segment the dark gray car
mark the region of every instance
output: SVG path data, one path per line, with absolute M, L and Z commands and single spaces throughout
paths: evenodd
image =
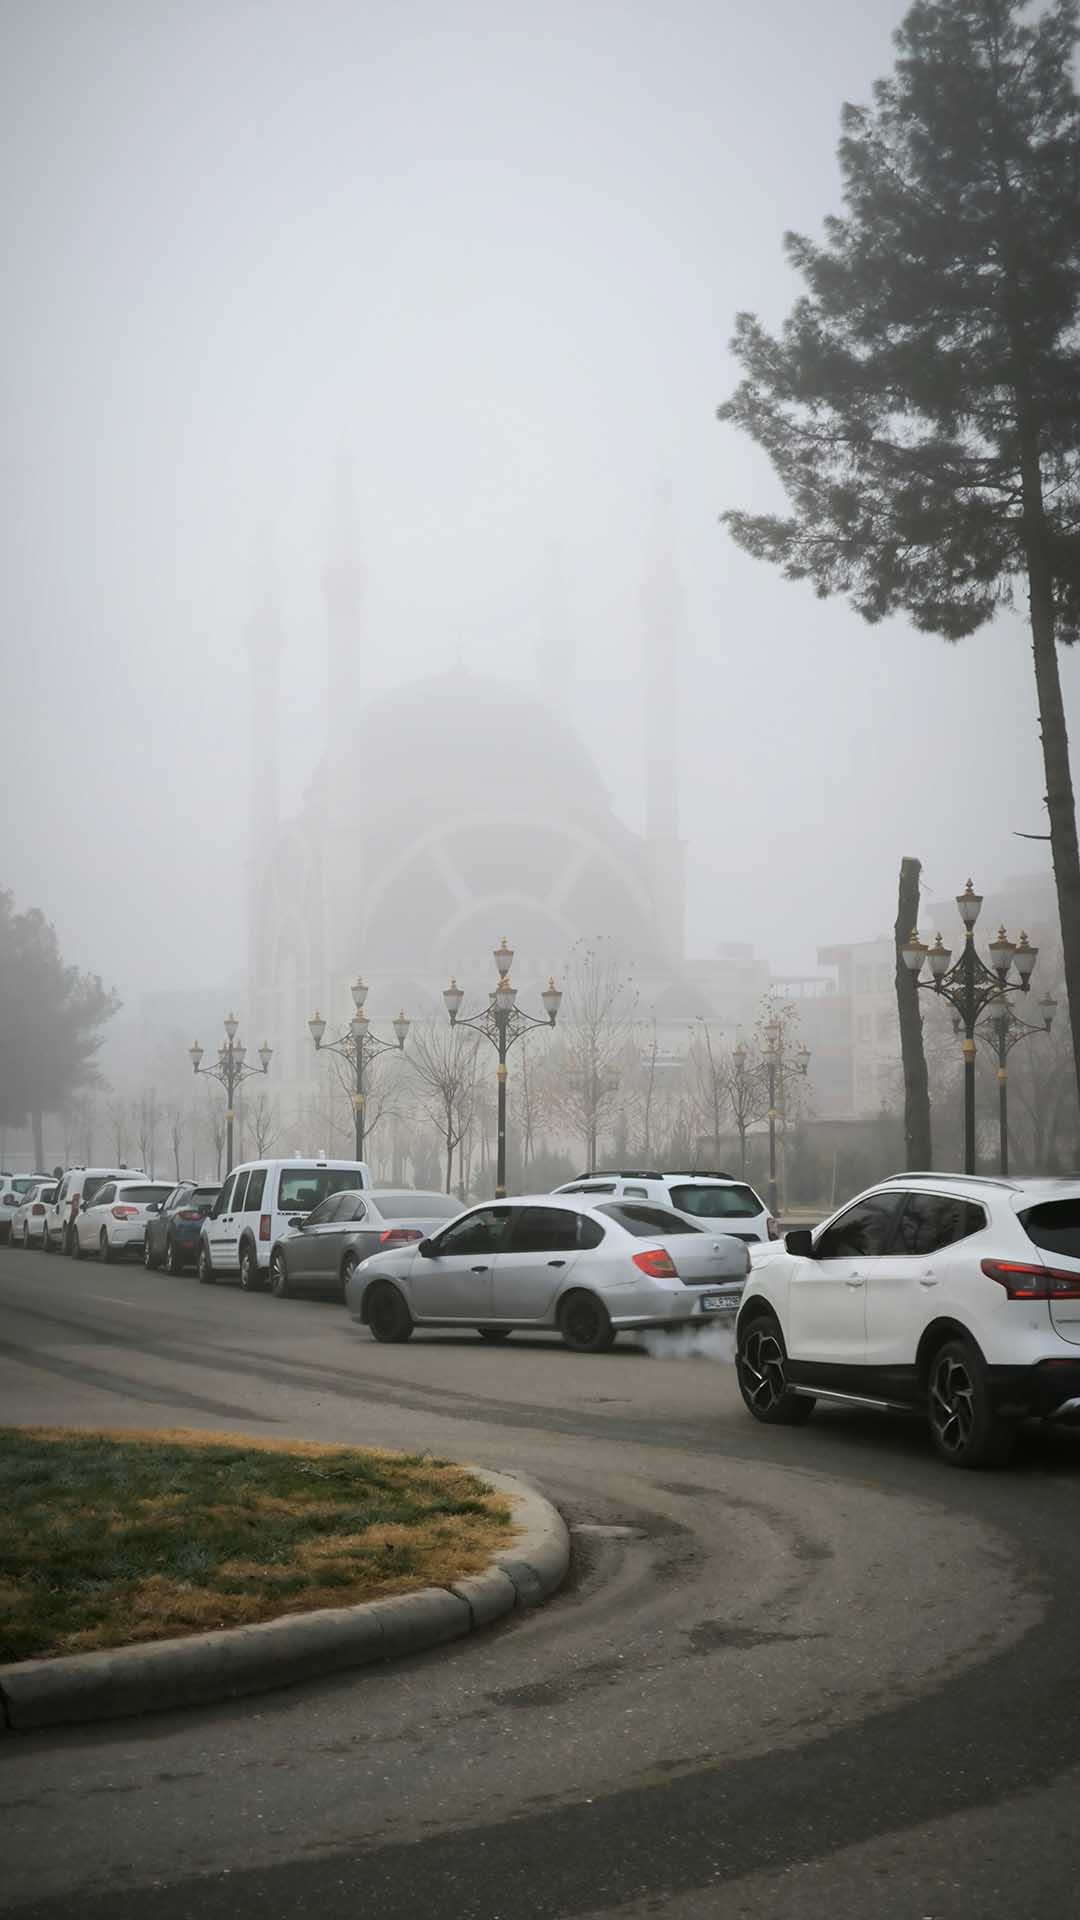
M 270 1264 L 270 1289 L 280 1299 L 304 1292 L 337 1291 L 344 1297 L 344 1288 L 359 1264 L 373 1254 L 417 1242 L 463 1210 L 456 1197 L 438 1193 L 392 1188 L 334 1193 L 273 1246 Z

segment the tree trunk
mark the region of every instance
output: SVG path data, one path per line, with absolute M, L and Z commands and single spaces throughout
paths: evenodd
M 38 1171 L 45 1172 L 42 1115 L 40 1111 L 33 1111 L 32 1116 L 32 1123 L 35 1166 Z
M 1080 1098 L 1080 860 L 1067 734 L 1054 629 L 1052 594 L 1037 581 L 1038 568 L 1029 568 L 1031 626 L 1053 864 L 1056 885 L 1076 1087 Z
M 921 862 L 913 857 L 901 860 L 898 900 L 898 913 L 895 925 L 896 983 L 903 1071 L 906 1164 L 908 1170 L 930 1170 L 933 1165 L 929 1086 L 916 975 L 904 963 L 900 949 L 917 925 L 919 913 Z

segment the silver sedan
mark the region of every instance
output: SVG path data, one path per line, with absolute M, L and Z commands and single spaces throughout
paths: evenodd
M 345 1289 L 349 1312 L 383 1342 L 407 1341 L 416 1327 L 472 1328 L 487 1340 L 503 1340 L 515 1329 L 557 1330 L 570 1348 L 591 1353 L 608 1349 L 619 1331 L 649 1328 L 701 1329 L 710 1324 L 732 1325 L 749 1269 L 748 1249 L 741 1239 L 704 1230 L 658 1205 L 618 1200 L 588 1206 L 579 1197 L 547 1195 L 505 1200 L 473 1208 L 415 1246 L 377 1252 L 351 1275 Z
M 304 1218 L 290 1223 L 290 1231 L 271 1248 L 270 1289 L 280 1299 L 302 1292 L 343 1289 L 359 1264 L 373 1254 L 416 1243 L 462 1210 L 456 1197 L 440 1193 L 395 1189 L 336 1192 Z

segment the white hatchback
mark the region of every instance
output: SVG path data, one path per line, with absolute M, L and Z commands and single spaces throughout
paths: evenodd
M 10 1229 L 12 1244 L 27 1250 L 33 1246 L 44 1247 L 47 1205 L 54 1199 L 57 1184 L 55 1180 L 39 1178 L 34 1181 L 22 1196 L 13 1216 Z
M 554 1189 L 559 1194 L 646 1201 L 673 1210 L 710 1232 L 724 1232 L 753 1246 L 779 1237 L 779 1227 L 754 1189 L 745 1181 L 722 1173 L 682 1172 L 624 1169 L 583 1175 Z
M 173 1183 L 155 1183 L 148 1179 L 131 1180 L 122 1177 L 106 1181 L 87 1202 L 83 1202 L 74 1222 L 71 1249 L 74 1259 L 96 1253 L 106 1263 L 118 1259 L 129 1251 L 142 1252 L 147 1220 L 173 1189 Z
M 1002 1462 L 1010 1451 L 1015 1421 L 1028 1416 L 1070 1420 L 1080 1415 L 1080 1181 L 909 1174 L 891 1179 L 864 1193 L 816 1229 L 789 1232 L 782 1247 L 756 1254 L 737 1320 L 736 1367 L 743 1400 L 756 1419 L 773 1424 L 802 1424 L 818 1400 L 926 1412 L 936 1450 L 951 1464 L 972 1467 Z

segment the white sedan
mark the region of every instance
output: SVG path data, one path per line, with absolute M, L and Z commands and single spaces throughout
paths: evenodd
M 142 1252 L 147 1220 L 173 1190 L 174 1183 L 155 1183 L 145 1178 L 137 1180 L 112 1178 L 100 1187 L 89 1204 L 82 1203 L 74 1223 L 71 1251 L 75 1259 L 96 1252 L 104 1262 L 116 1260 L 129 1251 Z
M 22 1196 L 11 1220 L 10 1235 L 13 1245 L 28 1249 L 34 1246 L 44 1248 L 46 1208 L 55 1198 L 57 1182 L 51 1179 L 37 1179 Z

